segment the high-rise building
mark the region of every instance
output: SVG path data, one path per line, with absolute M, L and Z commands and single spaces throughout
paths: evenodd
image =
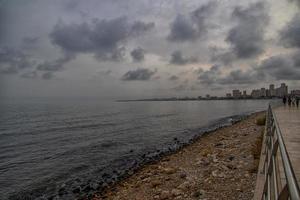
M 232 93 L 234 95 L 231 95 L 235 98 L 237 98 L 241 97 L 241 92 L 238 90 L 233 90 Z
M 269 96 L 274 97 L 272 96 L 276 96 L 276 92 L 275 89 L 274 84 L 270 84 L 269 87 Z
M 261 88 L 260 93 L 261 98 L 262 97 L 266 97 L 266 89 L 265 88 Z
M 252 98 L 258 98 L 262 95 L 259 94 L 261 93 L 260 90 L 252 90 L 251 95 Z
M 287 95 L 288 93 L 288 88 L 286 84 L 285 83 L 281 83 L 281 86 L 275 90 L 276 92 L 276 96 L 278 97 L 282 97 Z

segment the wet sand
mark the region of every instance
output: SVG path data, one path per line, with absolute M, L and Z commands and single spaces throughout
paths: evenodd
M 252 199 L 254 191 L 260 152 L 259 153 L 260 140 L 264 126 L 260 126 L 256 125 L 256 120 L 264 115 L 264 112 L 253 114 L 246 119 L 239 122 L 231 126 L 222 128 L 202 136 L 189 145 L 184 147 L 173 154 L 165 156 L 154 163 L 150 164 L 144 166 L 131 176 L 112 186 L 100 193 L 94 195 L 93 200 L 140 200 L 193 199 Z

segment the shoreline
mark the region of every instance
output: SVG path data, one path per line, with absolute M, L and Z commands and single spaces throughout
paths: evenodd
M 211 185 L 214 179 L 227 179 L 226 177 L 228 172 L 241 172 L 241 165 L 246 164 L 253 167 L 251 169 L 247 169 L 245 175 L 250 181 L 252 190 L 246 193 L 249 198 L 237 197 L 240 199 L 251 199 L 253 195 L 254 186 L 256 179 L 256 170 L 252 165 L 256 166 L 257 159 L 249 152 L 261 134 L 263 127 L 255 124 L 256 118 L 261 117 L 265 112 L 261 111 L 246 115 L 238 120 L 232 121 L 232 125 L 225 125 L 221 127 L 217 127 L 213 130 L 204 132 L 196 137 L 189 143 L 183 145 L 174 151 L 164 154 L 153 160 L 140 165 L 137 169 L 133 169 L 130 173 L 114 183 L 107 185 L 92 196 L 86 197 L 84 199 L 92 199 L 96 200 L 109 199 L 197 199 L 204 197 L 207 199 L 217 199 L 215 198 L 210 198 L 210 192 L 198 188 L 198 191 L 191 192 L 191 187 L 187 185 L 195 186 L 200 184 L 204 189 L 203 185 Z M 244 157 L 240 158 L 241 163 L 235 163 L 237 159 L 233 159 L 241 156 L 236 152 L 227 158 L 224 154 L 229 150 L 234 151 L 240 148 L 248 152 Z M 223 141 L 230 142 L 229 137 L 234 141 L 239 140 L 238 148 L 234 147 L 228 149 Z M 188 176 L 189 172 L 189 166 L 191 166 L 193 173 L 198 170 L 198 176 Z M 195 163 L 190 163 L 185 167 L 186 162 L 185 157 L 190 157 Z M 185 184 L 189 190 L 189 194 L 184 194 L 184 187 L 182 184 Z M 242 146 L 240 146 L 246 142 L 247 149 Z M 241 183 L 245 186 L 245 176 Z M 211 176 L 205 177 L 208 171 Z M 170 185 L 181 182 L 181 185 Z M 250 141 L 244 141 L 246 137 Z M 227 195 L 225 199 L 231 199 Z M 217 190 L 213 192 L 217 195 Z M 196 162 L 197 167 L 193 166 Z M 178 177 L 174 177 L 175 173 Z M 142 196 L 138 197 L 142 192 Z M 195 154 L 196 151 L 200 154 Z M 202 183 L 204 180 L 206 184 Z M 245 191 L 240 189 L 239 191 Z

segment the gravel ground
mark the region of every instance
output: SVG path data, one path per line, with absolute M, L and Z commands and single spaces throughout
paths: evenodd
M 261 112 L 252 115 L 246 119 L 231 126 L 223 128 L 205 135 L 196 140 L 194 143 L 185 147 L 173 154 L 162 158 L 155 163 L 144 166 L 134 174 L 126 179 L 109 188 L 101 194 L 95 194 L 93 200 L 142 200 L 193 199 L 205 199 L 209 200 L 224 199 L 228 200 L 233 199 L 252 199 L 255 186 L 257 169 L 259 160 L 259 151 L 257 147 L 260 146 L 258 141 L 261 136 L 264 127 L 256 125 L 256 119 L 260 118 L 265 114 Z

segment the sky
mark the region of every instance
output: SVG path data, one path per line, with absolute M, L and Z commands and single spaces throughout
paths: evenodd
M 11 97 L 17 98 L 34 97 L 95 97 L 105 99 L 134 99 L 134 98 L 199 96 L 208 94 L 222 96 L 234 89 L 247 90 L 248 94 L 253 89 L 267 87 L 271 83 L 278 87 L 283 81 L 292 89 L 300 89 L 300 0 L 294 0 L 210 0 L 50 0 L 0 0 L 0 98 Z

